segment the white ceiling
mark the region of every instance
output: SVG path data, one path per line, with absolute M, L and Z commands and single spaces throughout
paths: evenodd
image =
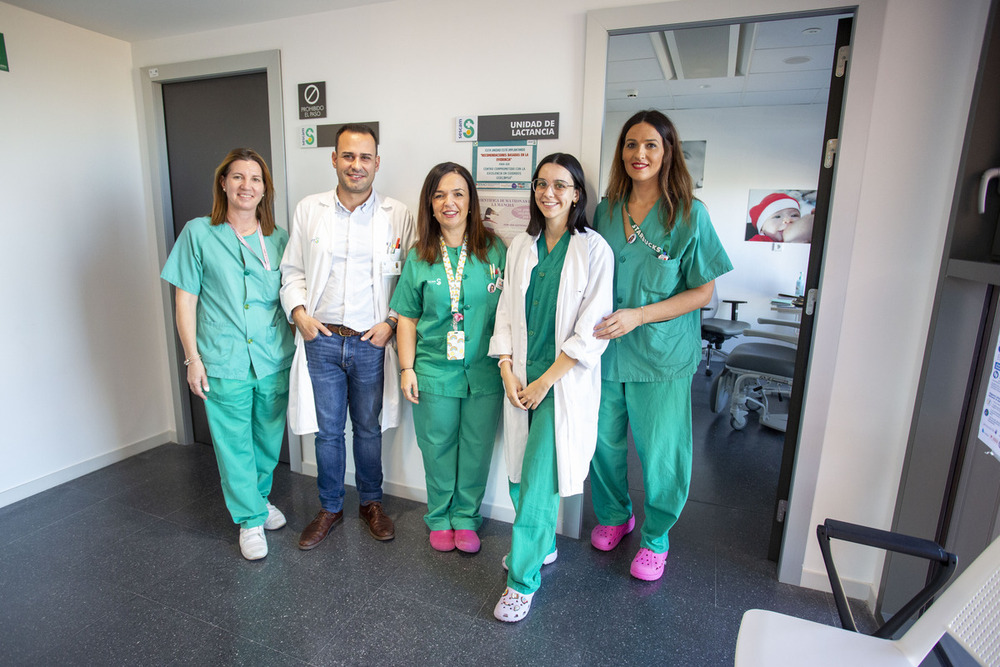
M 609 40 L 606 92 L 606 112 L 635 111 L 648 108 L 675 109 L 814 104 L 825 104 L 828 97 L 838 19 L 845 15 L 782 20 L 731 26 L 716 26 L 612 36 Z
M 612 36 L 609 41 L 606 95 L 607 111 L 635 111 L 646 108 L 677 109 L 826 103 L 827 99 L 838 15 L 729 26 L 716 26 Z M 386 2 L 392 0 L 3 0 L 9 4 L 125 41 L 135 42 Z
M 351 7 L 382 3 L 391 0 L 2 0 L 9 4 L 99 33 L 130 42 L 135 42 L 312 14 Z

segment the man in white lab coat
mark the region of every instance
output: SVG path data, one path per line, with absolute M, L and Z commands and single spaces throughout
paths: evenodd
M 295 434 L 315 433 L 320 511 L 302 533 L 298 546 L 304 550 L 314 549 L 343 517 L 346 415 L 351 412 L 356 483 L 360 499 L 359 515 L 377 541 L 394 538 L 393 522 L 382 510 L 382 430 L 397 425 L 399 404 L 398 361 L 391 343 L 395 332 L 396 316 L 387 306 L 414 236 L 413 218 L 402 202 L 377 194 L 371 186 L 380 163 L 375 132 L 367 125 L 347 124 L 338 131 L 332 161 L 339 181 L 335 190 L 306 197 L 297 205 L 288 243 L 281 264 L 282 281 L 281 302 L 290 322 L 296 326 L 296 348 L 290 379 L 289 422 Z

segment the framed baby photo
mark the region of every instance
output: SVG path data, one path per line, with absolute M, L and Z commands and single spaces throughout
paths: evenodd
M 816 189 L 789 189 L 785 190 L 767 189 L 754 189 L 749 191 L 745 241 L 750 242 L 787 243 L 809 243 L 811 239 L 816 199 Z

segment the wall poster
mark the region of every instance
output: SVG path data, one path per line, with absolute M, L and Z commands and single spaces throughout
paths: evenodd
M 530 180 L 535 168 L 537 144 L 535 140 L 497 142 L 475 142 L 473 150 L 473 176 L 479 191 L 480 205 L 486 227 L 497 233 L 508 247 L 515 236 L 526 229 L 530 215 L 529 206 L 531 191 Z
M 786 190 L 754 189 L 749 192 L 748 209 L 745 240 L 753 242 L 782 243 L 811 243 L 816 196 L 816 190 L 790 189 Z

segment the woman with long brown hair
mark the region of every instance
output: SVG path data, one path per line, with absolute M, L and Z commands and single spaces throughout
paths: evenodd
M 275 226 L 273 214 L 274 186 L 264 159 L 250 148 L 232 149 L 215 171 L 212 215 L 189 221 L 178 237 L 160 276 L 175 287 L 177 329 L 185 355 L 188 386 L 193 394 L 204 401 L 226 505 L 234 522 L 240 525 L 239 546 L 244 557 L 253 561 L 268 555 L 264 529 L 273 530 L 286 525 L 285 517 L 268 499 L 284 432 L 293 341 L 279 302 L 280 275 L 279 264 L 289 236 L 286 231 Z
M 591 467 L 592 500 L 598 523 L 590 536 L 594 548 L 611 551 L 635 525 L 627 478 L 627 433 L 630 427 L 643 470 L 645 516 L 640 547 L 629 569 L 635 578 L 651 581 L 662 576 L 669 546 L 668 534 L 687 500 L 692 461 L 691 382 L 701 357 L 699 309 L 710 301 L 715 279 L 733 268 L 716 234 L 704 205 L 694 197 L 692 179 L 687 169 L 679 136 L 671 120 L 656 110 L 637 112 L 622 127 L 613 161 L 606 198 L 595 212 L 595 225 L 615 253 L 615 305 L 617 309 L 596 327 L 596 337 L 611 341 L 602 358 L 602 383 L 597 448 Z

